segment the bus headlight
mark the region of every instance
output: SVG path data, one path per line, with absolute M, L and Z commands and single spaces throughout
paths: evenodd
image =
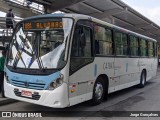
M 61 76 L 52 82 L 50 84 L 48 88 L 49 90 L 53 90 L 63 84 L 64 80 L 63 82 L 63 75 L 59 75 Z

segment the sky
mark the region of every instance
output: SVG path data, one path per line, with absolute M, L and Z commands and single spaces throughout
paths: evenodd
M 135 10 L 139 12 L 146 17 L 160 26 L 160 0 L 122 0 L 122 1 L 131 7 Z

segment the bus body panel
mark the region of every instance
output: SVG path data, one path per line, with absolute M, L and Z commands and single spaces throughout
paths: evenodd
M 43 90 L 39 90 L 22 87 L 18 87 L 11 83 L 7 82 L 5 77 L 4 82 L 5 95 L 10 98 L 18 100 L 51 107 L 56 108 L 62 108 L 74 105 L 88 100 L 92 99 L 93 91 L 94 84 L 98 77 L 105 74 L 108 78 L 108 93 L 110 93 L 139 84 L 142 71 L 146 70 L 147 77 L 147 81 L 155 76 L 156 76 L 157 66 L 157 57 L 152 58 L 146 57 L 147 58 L 139 57 L 133 58 L 128 55 L 124 57 L 115 55 L 111 56 L 94 56 L 94 61 L 84 66 L 70 75 L 70 64 L 71 44 L 73 35 L 69 35 L 70 40 L 68 40 L 66 44 L 67 46 L 65 53 L 68 60 L 64 68 L 60 71 L 52 74 L 48 76 L 41 76 L 21 74 L 16 73 L 9 71 L 6 66 L 6 73 L 10 79 L 14 79 L 14 75 L 20 77 L 21 81 L 36 82 L 37 78 L 41 79 L 44 83 L 45 80 L 45 86 Z M 77 21 L 81 19 L 84 19 L 88 20 L 89 17 L 93 22 L 112 28 L 128 32 L 136 35 L 140 37 L 146 37 L 144 36 L 130 31 L 102 21 L 88 16 L 82 15 L 74 15 L 69 15 L 69 17 L 72 17 Z M 34 100 L 30 98 L 19 97 L 15 95 L 15 89 L 17 89 L 21 92 L 22 91 L 29 91 L 33 93 L 37 92 L 41 96 L 39 100 Z M 65 75 L 64 76 L 64 83 L 55 89 L 53 90 L 48 90 L 48 85 L 61 74 Z M 145 38 L 155 42 L 155 40 L 147 37 Z M 71 30 L 72 34 L 74 29 Z
M 138 64 L 140 58 L 128 58 L 128 72 L 127 72 L 129 76 L 129 82 L 134 82 L 135 80 L 140 82 L 140 75 L 141 73 L 140 68 Z
M 53 90 L 48 90 L 48 87 L 51 82 L 57 79 L 60 74 L 60 72 L 57 72 L 47 76 L 26 75 L 24 74 L 14 73 L 10 71 L 6 68 L 6 73 L 8 77 L 10 83 L 7 82 L 6 77 L 4 77 L 4 82 L 5 96 L 11 98 L 18 100 L 42 105 L 47 106 L 58 108 L 61 108 L 69 106 L 68 95 L 68 86 L 66 82 L 65 82 L 60 86 L 56 88 Z M 15 90 L 19 90 L 18 91 L 21 95 L 23 90 L 28 92 L 28 91 L 32 93 L 32 94 L 36 93 L 40 96 L 39 100 L 32 99 L 32 97 L 25 98 L 24 96 L 18 96 L 15 94 Z M 42 83 L 46 85 L 41 89 L 38 90 L 39 87 Z M 29 85 L 25 87 L 25 83 L 26 81 Z M 19 87 L 22 85 L 23 85 L 23 87 Z M 33 88 L 35 87 L 35 89 Z M 34 87 L 33 86 L 34 84 Z
M 69 77 L 69 97 L 70 105 L 72 105 L 83 102 L 92 98 L 92 92 L 95 79 L 94 74 L 94 66 L 92 62 L 91 64 L 87 65 L 80 69 Z M 90 70 L 92 72 L 86 72 Z
M 90 81 L 84 80 L 88 78 L 89 80 L 89 76 L 95 76 L 93 79 L 94 79 L 94 83 L 98 76 L 99 76 L 103 74 L 104 75 L 108 76 L 109 80 L 109 93 L 110 93 L 126 88 L 139 84 L 140 82 L 141 73 L 143 69 L 147 69 L 149 73 L 147 73 L 147 81 L 154 77 L 156 75 L 154 71 L 154 75 L 152 69 L 154 69 L 150 63 L 156 64 L 154 66 L 158 65 L 157 64 L 153 62 L 157 59 L 155 58 L 151 58 L 147 60 L 146 61 L 147 58 L 138 58 L 116 58 L 118 62 L 116 65 L 113 58 L 106 58 L 106 60 L 102 57 L 97 57 L 92 64 L 88 65 L 83 68 L 82 68 L 72 75 L 70 77 L 70 83 L 72 79 L 73 81 L 77 81 L 77 79 L 82 79 L 84 83 L 82 85 L 84 86 L 77 87 L 76 91 L 83 91 L 83 94 L 76 94 L 79 92 L 75 92 L 73 97 L 70 96 L 69 101 L 70 99 L 70 105 L 73 105 L 87 100 L 93 98 L 90 96 L 94 93 L 92 92 L 93 88 L 93 85 L 90 85 L 89 82 Z M 106 63 L 108 66 L 108 63 L 111 63 L 115 66 L 108 68 L 107 69 Z M 93 67 L 94 67 L 95 64 L 97 66 L 96 75 L 96 77 L 94 74 L 95 72 Z M 139 65 L 139 61 L 142 64 L 142 62 L 145 62 L 146 66 L 141 67 L 142 65 Z M 91 70 L 93 71 L 89 73 L 88 74 L 85 72 L 91 68 L 91 66 L 93 66 Z M 88 92 L 86 89 L 87 87 L 89 90 Z M 148 65 L 148 68 L 145 67 Z
M 83 67 L 74 73 L 69 77 L 69 84 L 70 82 L 69 91 L 69 97 L 70 105 L 74 105 L 91 99 L 93 94 L 93 87 L 96 80 L 100 75 L 109 75 L 108 77 L 109 79 L 114 77 L 114 67 L 113 69 L 114 58 L 109 58 L 105 59 L 102 57 L 96 57 L 94 60 L 94 62 L 87 65 Z M 112 87 L 113 86 L 117 85 L 118 82 L 116 81 L 111 80 L 110 82 Z M 75 89 L 75 92 L 72 93 L 71 90 L 74 89 Z M 76 85 L 76 87 L 74 88 L 71 86 Z M 88 72 L 89 71 L 91 72 Z
M 5 95 L 6 97 L 21 101 L 23 101 L 36 104 L 44 106 L 52 107 L 57 108 L 63 108 L 69 106 L 68 98 L 67 85 L 68 84 L 64 83 L 59 87 L 52 91 L 44 90 L 38 90 L 22 88 L 23 87 L 17 87 L 7 83 L 5 79 L 4 83 Z M 40 96 L 41 96 L 39 100 L 33 100 L 29 98 L 25 98 L 16 96 L 14 92 L 14 89 L 19 89 L 19 91 L 29 91 L 33 93 L 36 92 L 38 92 Z

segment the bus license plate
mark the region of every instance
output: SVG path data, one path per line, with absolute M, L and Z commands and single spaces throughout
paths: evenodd
M 21 92 L 21 96 L 30 97 L 32 97 L 32 92 L 28 91 L 24 91 L 24 90 Z

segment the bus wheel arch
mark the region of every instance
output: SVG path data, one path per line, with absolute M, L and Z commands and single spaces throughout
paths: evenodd
M 142 88 L 144 87 L 146 83 L 147 73 L 146 69 L 143 69 L 141 73 L 140 80 L 140 82 L 139 87 Z
M 106 99 L 108 95 L 108 79 L 107 75 L 102 74 L 104 75 L 99 75 L 96 80 L 94 84 L 93 90 L 93 94 L 90 104 L 92 105 L 96 105 L 100 104 L 103 100 L 104 99 Z M 97 92 L 97 88 L 99 92 L 98 94 Z M 96 97 L 99 95 L 100 98 Z

